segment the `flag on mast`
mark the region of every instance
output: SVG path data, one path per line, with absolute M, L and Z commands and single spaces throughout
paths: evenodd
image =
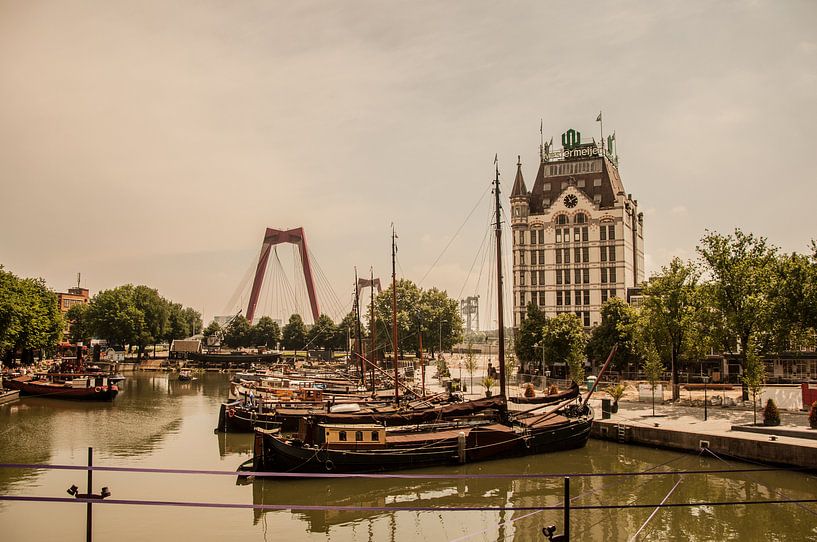
M 600 111 L 599 115 L 597 117 L 596 121 L 598 122 L 602 122 L 602 112 Z

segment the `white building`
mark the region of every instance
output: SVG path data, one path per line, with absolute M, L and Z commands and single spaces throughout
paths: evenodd
M 550 317 L 562 312 L 573 312 L 581 318 L 586 328 L 599 324 L 601 305 L 611 297 L 626 297 L 628 289 L 636 287 L 644 280 L 643 213 L 638 211 L 638 202 L 626 193 L 619 174 L 614 135 L 607 138 L 607 146 L 581 142 L 581 134 L 571 129 L 562 135 L 563 149 L 554 152 L 547 143 L 540 148 L 540 164 L 532 189 L 528 192 L 523 178 L 521 160 L 510 197 L 513 238 L 513 259 L 514 325 L 518 327 L 524 317 L 528 303 L 537 304 Z

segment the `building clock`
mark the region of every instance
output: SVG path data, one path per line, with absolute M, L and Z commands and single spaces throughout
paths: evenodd
M 577 196 L 573 194 L 570 194 L 565 196 L 563 201 L 566 208 L 572 208 L 574 207 L 578 204 L 578 200 Z

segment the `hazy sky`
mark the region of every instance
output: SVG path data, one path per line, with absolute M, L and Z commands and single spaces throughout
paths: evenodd
M 737 226 L 765 237 L 786 251 L 804 251 L 817 233 L 817 177 L 813 135 L 817 130 L 817 12 L 816 2 L 419 2 L 11 1 L 0 1 L 0 263 L 19 276 L 41 276 L 57 291 L 73 286 L 78 271 L 92 293 L 128 282 L 156 287 L 164 296 L 203 311 L 207 318 L 224 311 L 257 256 L 265 227 L 304 227 L 317 262 L 342 304 L 349 301 L 355 267 L 386 279 L 390 273 L 390 224 L 394 222 L 399 238 L 399 275 L 419 282 L 476 205 L 475 212 L 422 285 L 443 287 L 453 296 L 474 294 L 475 277 L 465 284 L 487 226 L 494 154 L 498 154 L 506 196 L 510 191 L 519 154 L 529 189 L 537 170 L 540 118 L 548 140 L 571 127 L 598 138 L 597 113 L 603 109 L 605 133 L 616 131 L 623 183 L 644 211 L 648 274 L 675 255 L 691 258 L 705 228 L 727 233 Z M 292 249 L 278 249 L 292 282 Z M 271 288 L 258 307 L 277 305 Z

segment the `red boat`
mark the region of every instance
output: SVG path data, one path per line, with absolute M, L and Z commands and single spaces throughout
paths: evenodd
M 106 374 L 96 373 L 38 373 L 33 375 L 24 375 L 9 379 L 4 379 L 4 385 L 7 389 L 18 390 L 23 395 L 62 399 L 104 401 L 111 401 L 117 396 L 119 389 L 116 385 L 110 382 Z

